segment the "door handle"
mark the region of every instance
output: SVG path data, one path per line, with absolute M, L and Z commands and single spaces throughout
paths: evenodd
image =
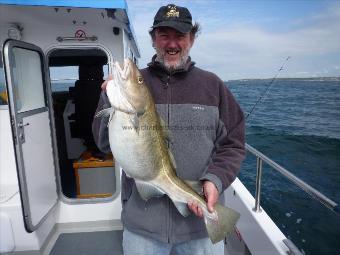
M 18 132 L 18 139 L 19 141 L 17 142 L 23 143 L 25 142 L 25 138 L 24 129 L 25 126 L 29 126 L 29 123 L 25 123 L 24 125 L 23 121 L 20 121 L 17 125 L 19 129 Z
M 29 126 L 29 123 L 27 123 L 23 124 L 23 122 L 19 122 L 18 125 L 19 128 L 22 128 L 26 126 Z

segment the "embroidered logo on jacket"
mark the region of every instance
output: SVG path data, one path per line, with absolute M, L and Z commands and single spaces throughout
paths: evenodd
M 205 108 L 201 106 L 193 106 L 192 109 L 195 110 L 201 110 L 201 111 L 205 110 Z

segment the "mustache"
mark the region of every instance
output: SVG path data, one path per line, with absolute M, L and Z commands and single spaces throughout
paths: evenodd
M 167 48 L 163 50 L 168 51 L 178 51 L 179 52 L 183 50 L 180 48 Z
M 190 49 L 170 48 L 159 48 L 155 47 L 156 51 L 156 56 L 157 54 L 156 61 L 157 61 L 163 65 L 168 71 L 172 71 L 178 69 L 180 69 L 184 67 L 187 61 L 189 54 Z M 165 54 L 166 56 L 167 51 L 177 51 L 175 50 L 179 50 L 180 54 L 180 58 L 178 59 L 177 63 L 173 64 L 170 65 L 165 59 Z

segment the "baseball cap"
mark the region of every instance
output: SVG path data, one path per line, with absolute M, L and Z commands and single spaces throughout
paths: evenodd
M 175 29 L 182 33 L 186 33 L 190 32 L 193 26 L 192 23 L 192 18 L 191 14 L 187 8 L 179 6 L 177 6 L 174 4 L 168 4 L 168 5 L 160 7 L 154 18 L 153 26 L 152 27 L 153 29 L 157 27 L 170 27 Z

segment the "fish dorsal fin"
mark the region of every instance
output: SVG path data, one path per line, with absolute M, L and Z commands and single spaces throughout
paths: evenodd
M 194 181 L 188 180 L 184 180 L 185 183 L 189 186 L 196 192 L 200 195 L 201 195 L 205 194 L 203 192 L 203 186 L 201 181 Z
M 181 215 L 185 217 L 189 216 L 191 212 L 190 211 L 186 203 L 179 202 L 175 202 L 173 201 L 174 204 L 177 209 Z
M 172 142 L 170 138 L 170 133 L 166 126 L 166 124 L 163 119 L 159 116 L 159 117 L 161 128 L 162 133 L 165 140 L 171 144 L 172 144 Z M 168 151 L 168 152 L 171 164 L 174 169 L 174 170 L 178 168 L 177 167 L 173 154 L 169 148 Z
M 95 117 L 97 118 L 98 117 L 107 117 L 111 115 L 112 113 L 113 115 L 115 111 L 114 107 L 109 107 L 111 108 L 107 108 L 102 110 L 97 113 L 96 113 Z
M 170 134 L 168 129 L 167 128 L 165 121 L 159 116 L 159 119 L 162 133 L 165 139 L 169 141 L 170 139 Z
M 162 134 L 164 138 L 168 143 L 172 144 L 171 137 L 170 139 L 171 135 L 170 132 L 167 126 L 166 125 L 165 121 L 159 116 L 158 117 L 160 122 L 161 130 Z
M 160 197 L 164 195 L 165 194 L 163 191 L 151 184 L 150 183 L 138 180 L 135 180 L 136 186 L 139 193 L 142 198 L 146 201 L 153 197 Z
M 168 152 L 171 164 L 174 170 L 178 169 L 177 168 L 177 166 L 175 160 L 175 159 L 170 149 L 168 149 Z

